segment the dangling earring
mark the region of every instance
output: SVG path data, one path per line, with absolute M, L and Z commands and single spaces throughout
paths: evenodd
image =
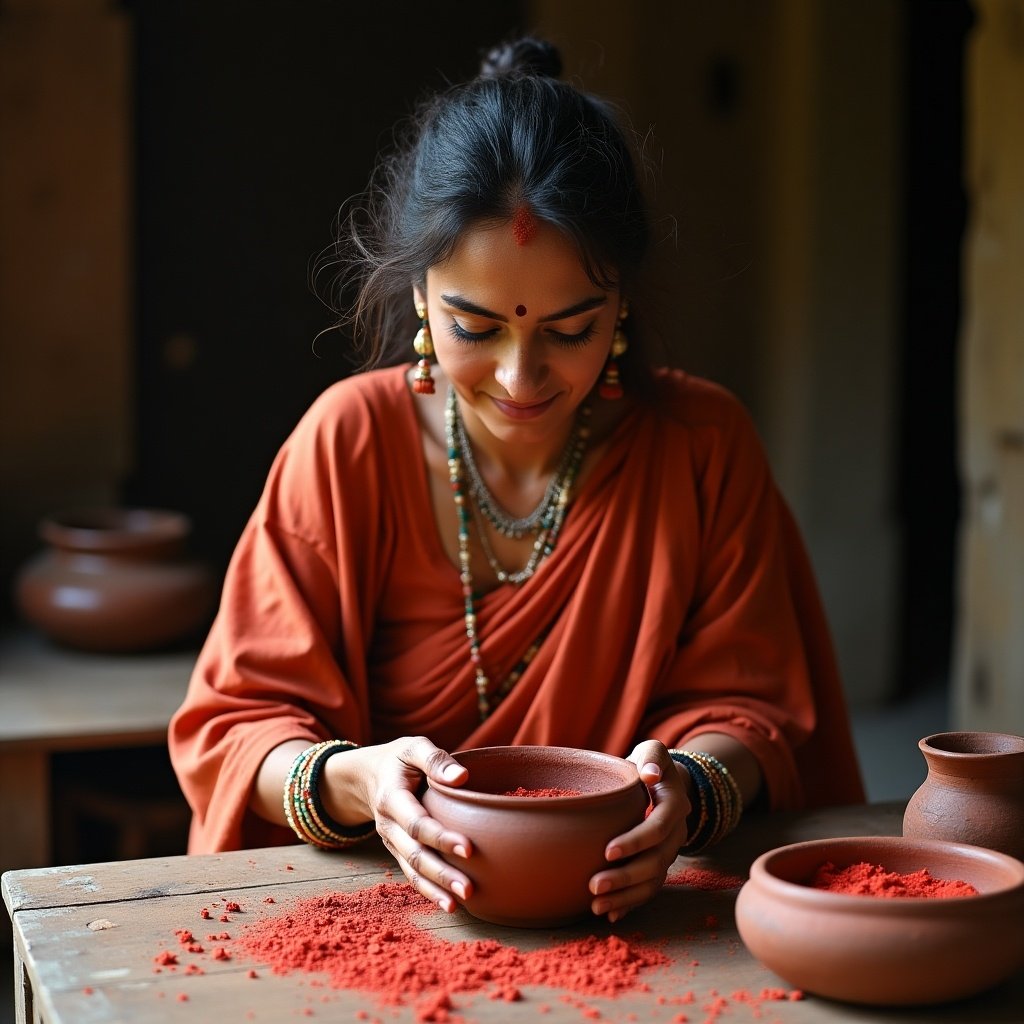
M 421 303 L 416 303 L 416 312 L 421 321 L 421 326 L 415 337 L 413 344 L 415 352 L 419 355 L 418 368 L 412 384 L 413 391 L 418 394 L 435 394 L 435 387 L 431 372 L 429 357 L 433 355 L 433 348 L 426 307 Z
M 628 304 L 624 301 L 621 305 L 614 333 L 609 356 L 605 368 L 603 376 L 598 389 L 600 397 L 611 400 L 619 399 L 624 395 L 616 360 L 624 354 L 628 347 L 628 341 L 622 326 L 623 321 L 628 315 Z

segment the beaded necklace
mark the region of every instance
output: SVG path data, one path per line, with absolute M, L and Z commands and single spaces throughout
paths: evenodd
M 485 720 L 516 683 L 534 657 L 551 627 L 547 627 L 533 642 L 510 674 L 491 696 L 491 683 L 482 662 L 479 637 L 477 632 L 476 601 L 480 595 L 474 591 L 470 560 L 470 523 L 473 516 L 473 497 L 468 491 L 463 469 L 470 447 L 461 422 L 455 391 L 449 386 L 445 414 L 449 477 L 458 519 L 458 552 L 461 584 L 465 602 L 465 628 L 475 675 L 478 708 L 481 720 Z M 582 461 L 590 431 L 589 425 L 590 407 L 580 407 L 579 416 L 555 477 L 557 497 L 539 524 L 540 530 L 526 568 L 518 573 L 509 574 L 497 565 L 484 541 L 484 549 L 501 582 L 520 582 L 532 575 L 541 562 L 553 551 L 571 499 L 572 487 Z M 484 538 L 482 524 L 477 523 L 478 534 Z
M 510 515 L 493 496 L 477 467 L 461 416 L 456 415 L 455 430 L 469 479 L 469 490 L 477 508 L 499 533 L 511 538 L 520 539 L 550 518 L 560 496 L 562 479 L 573 454 L 580 423 L 575 426 L 558 467 L 537 506 L 526 517 L 515 517 Z

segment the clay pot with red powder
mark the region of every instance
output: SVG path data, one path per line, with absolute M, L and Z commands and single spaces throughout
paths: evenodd
M 940 839 L 987 847 L 1024 860 L 1024 737 L 1004 733 L 963 731 L 936 734 L 920 739 L 919 746 L 927 764 L 928 776 L 909 801 L 904 815 L 903 832 L 907 837 Z
M 772 850 L 756 859 L 737 899 L 735 913 L 739 935 L 753 956 L 793 986 L 818 995 L 855 1003 L 878 1005 L 934 1004 L 971 996 L 992 987 L 1024 967 L 1024 863 L 990 849 L 935 840 L 888 837 L 841 837 L 798 843 Z M 875 864 L 892 873 L 909 874 L 926 869 L 933 878 L 964 881 L 978 891 L 976 895 L 885 898 L 886 894 L 851 894 L 818 888 L 812 883 L 823 863 L 842 868 L 862 863 Z
M 186 547 L 192 524 L 186 516 L 169 510 L 118 508 L 93 508 L 47 517 L 38 528 L 45 547 L 22 568 L 16 581 L 15 598 L 24 618 L 62 645 L 85 650 L 116 653 L 157 650 L 188 638 L 209 625 L 216 599 L 216 582 L 209 568 L 188 556 Z
M 548 927 L 565 925 L 588 915 L 593 896 L 587 887 L 591 876 L 609 865 L 603 853 L 609 841 L 643 821 L 650 799 L 634 764 L 624 759 L 593 751 L 547 746 L 509 746 L 464 750 L 453 755 L 470 773 L 466 784 L 455 788 L 430 780 L 421 800 L 428 813 L 449 828 L 464 833 L 474 845 L 471 857 L 456 864 L 473 882 L 473 893 L 463 904 L 470 914 L 489 922 L 520 927 Z M 532 795 L 511 796 L 518 789 Z

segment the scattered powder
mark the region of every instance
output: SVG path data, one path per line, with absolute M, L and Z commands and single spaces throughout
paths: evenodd
M 417 926 L 415 919 L 434 912 L 436 908 L 407 884 L 380 884 L 355 893 L 335 893 L 299 901 L 285 915 L 253 923 L 235 942 L 249 954 L 267 963 L 276 974 L 296 970 L 324 972 L 335 987 L 374 992 L 382 1004 L 401 1005 L 409 998 L 418 999 L 419 1020 L 449 1020 L 451 995 L 487 991 L 496 999 L 515 1001 L 523 985 L 549 986 L 588 996 L 615 997 L 629 991 L 649 990 L 641 975 L 649 967 L 668 965 L 670 961 L 654 944 L 612 935 L 568 941 L 549 948 L 524 952 L 493 939 L 448 942 Z
M 810 882 L 812 887 L 839 893 L 865 895 L 888 898 L 927 898 L 960 897 L 977 895 L 978 891 L 972 884 L 956 879 L 939 879 L 932 876 L 927 868 L 907 873 L 891 872 L 879 865 L 861 861 L 838 869 L 832 862 L 825 862 L 817 868 Z
M 746 881 L 741 877 L 718 872 L 710 869 L 696 868 L 690 867 L 669 874 L 666 879 L 665 885 L 679 885 L 709 891 L 739 889 Z
M 528 788 L 520 786 L 513 790 L 506 791 L 500 795 L 510 796 L 534 798 L 569 797 L 579 796 L 583 793 L 578 790 L 553 787 L 535 788 Z

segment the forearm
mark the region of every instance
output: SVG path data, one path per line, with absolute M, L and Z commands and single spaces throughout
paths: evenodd
M 358 776 L 362 753 L 369 747 L 352 750 L 346 750 L 328 760 L 321 778 L 320 793 L 324 808 L 331 817 L 341 824 L 355 826 L 370 820 L 374 816 L 359 795 Z M 295 758 L 311 745 L 306 740 L 291 740 L 274 747 L 261 764 L 250 800 L 250 809 L 259 816 L 276 824 L 288 826 L 283 806 L 283 796 L 286 779 Z
M 739 787 L 745 807 L 749 807 L 757 797 L 762 785 L 762 774 L 758 761 L 746 746 L 734 737 L 723 733 L 707 732 L 690 738 L 684 745 L 685 749 L 706 753 L 716 758 L 727 768 Z M 689 796 L 693 799 L 693 784 L 688 772 L 682 766 L 677 764 L 677 769 L 683 774 Z

